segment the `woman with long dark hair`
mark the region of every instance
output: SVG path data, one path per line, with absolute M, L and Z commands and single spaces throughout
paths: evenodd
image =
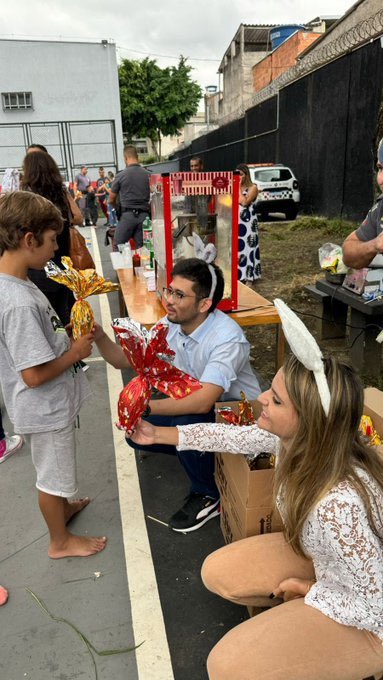
M 248 166 L 242 163 L 236 166 L 236 170 L 240 172 L 241 179 L 240 183 L 239 210 L 238 245 L 238 280 L 249 285 L 261 277 L 261 265 L 259 243 L 258 223 L 255 205 L 258 193 L 257 185 L 252 182 Z
M 22 178 L 20 188 L 40 195 L 50 200 L 60 211 L 64 220 L 64 229 L 57 237 L 58 248 L 53 259 L 60 266 L 62 256 L 69 256 L 70 242 L 69 228 L 71 224 L 82 224 L 82 216 L 80 211 L 65 186 L 59 169 L 53 158 L 46 152 L 34 149 L 32 153 L 27 153 L 24 159 Z M 74 301 L 73 293 L 67 287 L 48 279 L 44 271 L 36 270 L 29 270 L 29 277 L 46 296 L 64 325 L 69 324 L 70 311 Z

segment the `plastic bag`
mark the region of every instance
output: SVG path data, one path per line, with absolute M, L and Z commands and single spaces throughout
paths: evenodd
M 319 261 L 321 268 L 334 274 L 342 274 L 348 272 L 348 267 L 343 262 L 342 246 L 331 243 L 326 243 L 318 249 Z

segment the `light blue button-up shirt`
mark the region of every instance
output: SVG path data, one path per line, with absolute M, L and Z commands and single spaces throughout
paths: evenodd
M 250 352 L 250 346 L 240 326 L 232 319 L 218 309 L 207 316 L 206 320 L 189 335 L 183 333 L 179 324 L 172 323 L 165 316 L 161 321 L 169 326 L 167 341 L 171 349 L 175 352 L 174 365 L 204 383 L 209 383 L 222 387 L 224 391 L 221 400 L 241 400 L 240 392 L 243 391 L 248 399 L 254 400 L 261 391 L 258 381 L 251 367 L 249 358 Z

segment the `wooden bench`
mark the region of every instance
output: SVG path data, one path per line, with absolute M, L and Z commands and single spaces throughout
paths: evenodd
M 322 338 L 336 338 L 346 336 L 347 314 L 348 316 L 348 339 L 350 346 L 350 357 L 355 368 L 374 374 L 381 370 L 382 348 L 376 340 L 379 330 L 383 328 L 383 302 L 376 300 L 372 302 L 367 302 L 360 296 L 339 285 L 321 279 L 316 282 L 315 286 L 322 302 Z M 321 293 L 325 293 L 325 297 L 321 297 Z M 332 330 L 326 330 L 332 325 Z
M 321 310 L 320 317 L 317 328 L 320 339 L 335 339 L 346 337 L 347 306 L 332 297 L 328 292 L 318 289 L 315 284 L 305 285 L 306 292 L 315 300 L 321 304 Z

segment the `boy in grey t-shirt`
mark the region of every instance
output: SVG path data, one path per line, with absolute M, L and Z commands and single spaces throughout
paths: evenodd
M 63 223 L 60 212 L 50 201 L 36 194 L 20 191 L 0 197 L 0 342 L 0 381 L 8 414 L 17 432 L 29 435 L 33 462 L 36 470 L 39 505 L 50 534 L 49 556 L 54 559 L 72 556 L 87 556 L 98 552 L 106 546 L 106 537 L 75 536 L 67 530 L 66 525 L 72 516 L 88 504 L 88 499 L 68 501 L 76 492 L 75 447 L 74 424 L 82 402 L 89 394 L 86 377 L 76 364 L 91 354 L 93 337 L 92 332 L 72 342 L 46 297 L 27 277 L 28 268 L 42 269 L 57 249 L 56 235 L 61 232 Z

